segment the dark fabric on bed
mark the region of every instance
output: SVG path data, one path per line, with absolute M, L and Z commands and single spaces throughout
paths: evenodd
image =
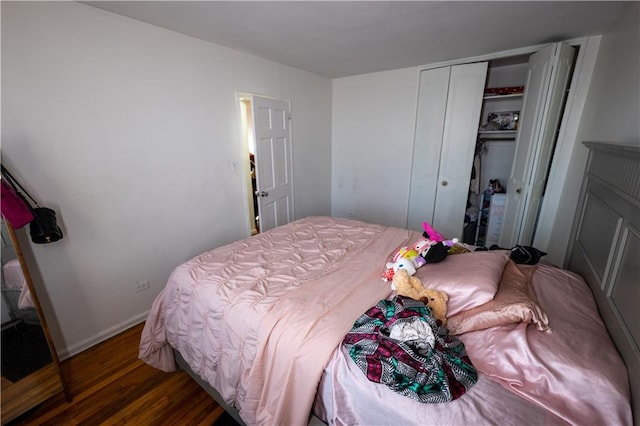
M 517 264 L 534 265 L 538 263 L 542 257 L 548 254 L 534 247 L 517 245 L 510 249 L 503 248 L 498 246 L 494 244 L 487 250 L 510 250 L 510 259 L 517 263 Z M 485 251 L 488 249 L 485 247 L 478 247 L 475 251 Z
M 438 403 L 447 402 L 458 398 L 477 382 L 477 373 L 466 353 L 463 342 L 448 334 L 448 330 L 433 318 L 429 309 L 422 302 L 401 296 L 397 296 L 389 300 L 382 300 L 358 319 L 343 341 L 352 359 L 371 381 L 384 384 L 401 394 L 423 403 Z M 397 340 L 390 337 L 390 328 L 396 324 L 417 318 L 429 326 L 435 340 L 434 346 L 422 340 Z

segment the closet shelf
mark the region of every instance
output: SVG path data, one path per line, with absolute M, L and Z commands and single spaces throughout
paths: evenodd
M 509 87 L 502 87 L 486 88 L 484 91 L 484 99 L 499 99 L 520 97 L 523 95 L 525 87 L 523 86 L 513 86 Z
M 479 139 L 488 140 L 516 140 L 517 130 L 500 130 L 498 131 L 478 131 Z
M 484 95 L 483 98 L 485 100 L 495 100 L 504 99 L 515 98 L 519 98 L 523 97 L 523 93 L 511 93 L 513 94 L 499 95 Z

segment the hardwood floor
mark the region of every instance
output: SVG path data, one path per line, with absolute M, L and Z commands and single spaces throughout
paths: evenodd
M 184 372 L 165 373 L 151 367 L 137 359 L 139 340 L 143 323 L 62 362 L 62 369 L 73 400 L 68 403 L 62 394 L 57 395 L 10 423 L 10 425 L 110 425 L 128 424 L 137 425 L 212 425 L 225 411 Z

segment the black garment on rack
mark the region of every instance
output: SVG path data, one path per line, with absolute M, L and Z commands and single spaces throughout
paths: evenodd
M 49 243 L 57 241 L 63 238 L 63 234 L 57 223 L 55 211 L 49 208 L 41 207 L 38 203 L 24 188 L 2 164 L 1 166 L 1 172 L 4 179 L 13 187 L 15 191 L 25 202 L 32 211 L 34 218 L 30 223 L 30 233 L 31 239 L 34 243 L 41 244 Z M 32 200 L 36 207 L 34 208 L 28 200 Z M 21 194 L 20 189 L 28 198 L 28 199 Z

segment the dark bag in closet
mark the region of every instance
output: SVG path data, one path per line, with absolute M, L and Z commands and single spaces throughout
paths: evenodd
M 3 177 L 12 187 L 17 195 L 24 201 L 33 214 L 33 219 L 30 223 L 30 235 L 33 242 L 39 244 L 44 244 L 54 242 L 63 238 L 63 234 L 57 223 L 55 211 L 49 208 L 39 206 L 37 202 L 11 174 L 3 165 L 1 169 Z M 18 187 L 24 192 L 28 198 L 32 200 L 36 207 L 32 207 L 28 200 L 21 194 Z

